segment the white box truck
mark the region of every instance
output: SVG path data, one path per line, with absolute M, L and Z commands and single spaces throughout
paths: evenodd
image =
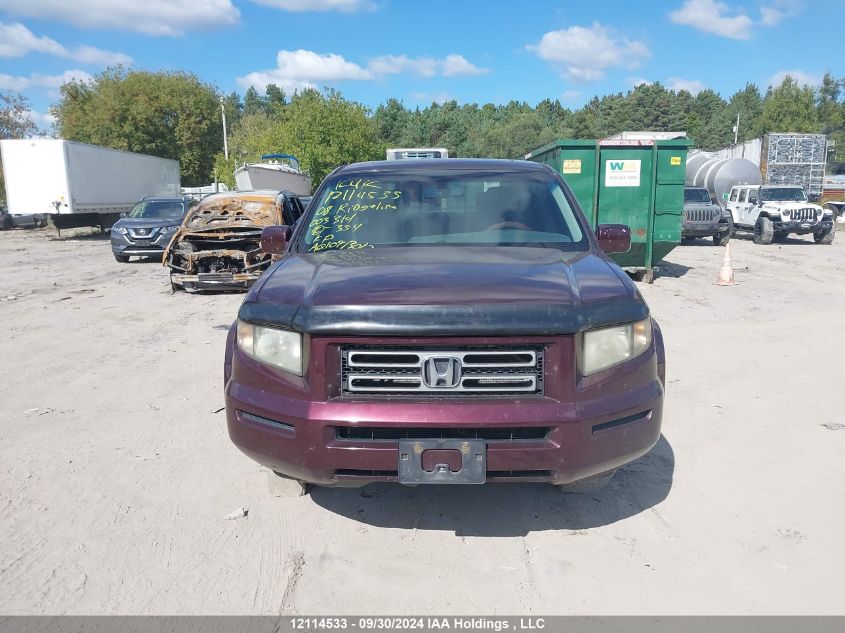
M 178 161 L 58 139 L 22 139 L 18 140 L 0 140 L 8 210 L 11 216 L 35 215 L 41 217 L 49 216 L 58 230 L 84 226 L 98 226 L 102 229 L 108 228 L 124 213 L 143 197 L 180 197 L 180 174 Z

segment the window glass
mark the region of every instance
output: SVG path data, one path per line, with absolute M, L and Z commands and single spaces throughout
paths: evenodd
M 127 216 L 131 218 L 158 219 L 181 219 L 184 209 L 182 201 L 160 201 L 142 201 L 136 204 Z
M 311 204 L 307 227 L 302 235 L 300 247 L 309 252 L 389 246 L 421 246 L 443 244 L 481 245 L 548 245 L 571 250 L 586 250 L 589 245 L 578 215 L 570 206 L 557 180 L 545 174 L 505 173 L 486 170 L 441 170 L 414 170 L 336 178 L 326 183 L 317 204 Z

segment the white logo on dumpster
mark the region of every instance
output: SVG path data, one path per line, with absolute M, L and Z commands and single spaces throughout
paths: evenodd
M 641 160 L 606 160 L 605 167 L 605 187 L 640 187 L 640 182 Z

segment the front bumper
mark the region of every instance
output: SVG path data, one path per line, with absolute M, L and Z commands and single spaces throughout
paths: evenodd
M 244 356 L 235 348 L 231 333 L 227 349 L 225 398 L 229 436 L 235 445 L 249 457 L 271 469 L 296 479 L 328 486 L 357 486 L 374 481 L 398 481 L 399 439 L 377 439 L 407 432 L 413 437 L 437 437 L 447 433 L 477 433 L 532 429 L 532 439 L 486 439 L 486 481 L 491 482 L 524 481 L 565 484 L 610 472 L 646 454 L 660 437 L 663 403 L 662 340 L 657 333 L 653 350 L 628 363 L 576 382 L 573 368 L 565 359 L 574 357 L 574 337 L 561 337 L 546 348 L 546 393 L 542 396 L 509 399 L 367 399 L 333 396 L 337 389 L 333 344 L 310 338 L 311 365 L 323 374 L 292 380 L 292 388 L 285 387 L 279 373 Z M 374 437 L 354 440 L 365 430 Z
M 719 222 L 710 223 L 696 222 L 684 222 L 682 225 L 682 237 L 706 237 L 725 234 L 729 232 L 731 228 L 729 222 Z
M 211 273 L 187 274 L 171 273 L 171 283 L 189 292 L 197 292 L 206 290 L 223 291 L 240 291 L 248 289 L 261 275 L 263 271 L 248 273 Z
M 153 239 L 131 238 L 126 235 L 112 233 L 111 238 L 111 245 L 114 255 L 125 256 L 154 257 L 161 260 L 165 249 L 172 237 L 172 233 L 168 233 L 159 235 Z
M 773 219 L 773 227 L 775 232 L 799 234 L 808 234 L 831 230 L 833 226 L 833 219 L 826 219 L 813 223 L 802 221 L 784 221 Z

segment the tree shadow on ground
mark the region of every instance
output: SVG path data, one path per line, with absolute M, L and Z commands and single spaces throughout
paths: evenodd
M 567 494 L 548 484 L 493 484 L 481 486 L 421 486 L 410 488 L 394 484 L 372 484 L 360 489 L 332 488 L 316 488 L 310 493 L 314 502 L 332 512 L 375 527 L 406 529 L 453 531 L 457 536 L 513 537 L 526 535 L 531 532 L 551 530 L 583 530 L 612 524 L 652 508 L 666 498 L 672 486 L 674 467 L 674 452 L 662 434 L 659 441 L 648 454 L 620 470 L 604 490 L 592 495 Z

